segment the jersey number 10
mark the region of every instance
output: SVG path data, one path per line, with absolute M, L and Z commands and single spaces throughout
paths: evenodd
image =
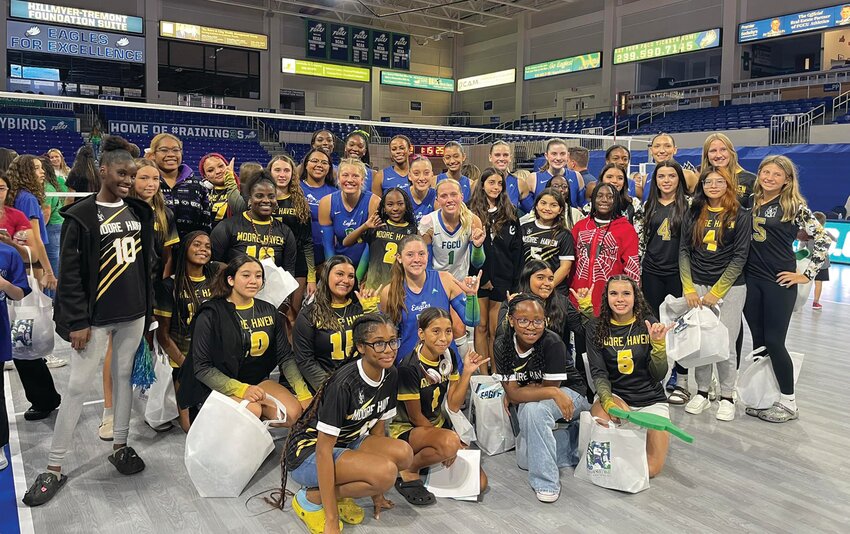
M 137 253 L 135 245 L 135 237 L 125 237 L 123 238 L 116 238 L 113 242 L 113 247 L 115 251 L 115 257 L 116 265 L 119 266 L 132 263 L 135 261 Z

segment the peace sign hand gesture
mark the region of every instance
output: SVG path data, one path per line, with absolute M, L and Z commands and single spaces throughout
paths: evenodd
M 675 325 L 675 323 L 670 323 L 672 324 L 666 326 L 662 323 L 657 323 L 651 324 L 647 319 L 645 322 L 651 340 L 656 342 L 664 340 L 668 331 L 672 329 Z

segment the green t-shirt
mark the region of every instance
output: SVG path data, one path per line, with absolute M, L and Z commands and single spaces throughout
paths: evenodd
M 56 224 L 61 225 L 64 220 L 59 211 L 64 205 L 64 197 L 47 196 L 45 202 L 51 208 L 51 214 L 49 219 L 46 224 L 48 225 L 52 225 Z M 57 176 L 57 180 L 59 184 L 59 192 L 68 192 L 64 177 Z M 55 188 L 45 180 L 45 192 L 57 192 Z

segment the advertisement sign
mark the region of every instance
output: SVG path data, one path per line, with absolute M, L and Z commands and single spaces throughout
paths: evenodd
M 307 41 L 306 46 L 306 56 L 310 58 L 327 59 L 327 44 L 328 24 L 321 21 L 314 21 L 308 20 L 306 36 Z
M 601 68 L 601 52 L 594 52 L 586 54 L 533 64 L 524 67 L 524 80 L 529 80 L 587 70 Z
M 392 34 L 389 32 L 373 30 L 372 33 L 372 65 L 379 67 L 390 68 L 391 64 L 390 53 Z
M 491 73 L 459 79 L 457 87 L 458 92 L 512 83 L 514 83 L 516 78 L 516 68 Z
M 616 48 L 614 52 L 614 65 L 645 60 L 714 48 L 720 46 L 720 28 L 682 35 Z
M 162 133 L 169 133 L 182 138 L 194 137 L 201 138 L 235 140 L 257 140 L 257 134 L 255 130 L 235 128 L 208 126 L 199 126 L 175 124 L 153 123 L 109 120 L 109 133 L 120 135 L 139 135 L 152 136 Z
M 77 120 L 72 118 L 66 118 L 51 116 L 30 116 L 2 115 L 0 118 L 0 129 L 5 130 L 14 130 L 30 132 L 67 131 L 73 132 L 77 130 Z
M 143 37 L 90 30 L 82 30 L 50 25 L 13 21 L 7 22 L 7 49 L 82 57 L 102 60 L 144 63 L 145 41 Z
M 366 29 L 350 27 L 351 37 L 351 62 L 355 64 L 369 65 L 371 61 L 370 54 L 370 31 Z
M 412 74 L 387 71 L 381 71 L 380 84 L 402 87 L 450 92 L 454 92 L 454 80 L 449 78 L 431 77 Z
M 11 0 L 10 9 L 10 16 L 14 18 L 21 18 L 40 22 L 99 29 L 128 33 L 143 33 L 143 19 L 138 17 L 62 6 L 18 0 Z
M 370 69 L 358 67 L 325 63 L 287 58 L 282 58 L 281 63 L 281 72 L 287 74 L 305 75 L 361 82 L 370 82 Z
M 392 58 L 392 69 L 409 70 L 410 68 L 410 38 L 408 35 L 398 34 L 393 33 Z
M 330 24 L 330 59 L 335 61 L 348 62 L 350 57 L 350 30 L 348 26 L 335 24 Z
M 827 220 L 825 226 L 826 231 L 836 239 L 830 243 L 829 258 L 832 263 L 850 264 L 850 221 L 834 220 Z
M 738 24 L 738 42 L 742 43 L 788 35 L 850 25 L 850 4 L 842 4 L 836 6 L 785 15 L 754 21 Z
M 167 38 L 245 48 L 264 50 L 268 49 L 268 39 L 267 35 L 249 33 L 226 29 L 201 26 L 197 25 L 166 21 L 160 21 L 160 36 Z

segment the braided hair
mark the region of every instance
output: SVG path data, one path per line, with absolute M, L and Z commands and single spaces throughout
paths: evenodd
M 642 325 L 644 321 L 652 317 L 652 313 L 638 284 L 638 282 L 626 275 L 617 275 L 612 277 L 607 281 L 603 292 L 600 310 L 592 342 L 599 348 L 603 347 L 610 336 L 610 327 L 613 314 L 608 301 L 608 290 L 611 282 L 626 281 L 630 283 L 634 296 L 633 316 L 638 326 Z
M 272 493 L 270 497 L 265 498 L 266 502 L 279 509 L 283 509 L 287 492 L 286 487 L 288 476 L 286 461 L 287 452 L 292 444 L 292 437 L 302 431 L 316 415 L 327 387 L 332 383 L 340 371 L 360 359 L 362 355 L 357 348 L 358 345 L 367 342 L 367 338 L 378 326 L 389 325 L 396 329 L 396 325 L 385 315 L 378 313 L 370 313 L 362 316 L 355 320 L 352 327 L 353 333 L 352 337 L 354 347 L 351 357 L 343 362 L 339 367 L 330 374 L 324 383 L 315 394 L 310 404 L 290 429 L 281 456 L 280 464 L 281 470 L 281 484 L 280 489 Z
M 201 303 L 196 293 L 193 289 L 193 284 L 189 276 L 187 265 L 188 254 L 192 243 L 200 236 L 208 236 L 205 231 L 192 231 L 184 237 L 177 252 L 175 260 L 175 270 L 172 296 L 175 304 L 184 298 L 183 295 L 188 295 L 189 301 L 189 316 L 183 317 L 183 306 L 175 305 L 175 315 L 181 329 L 187 329 L 193 312 L 198 313 Z M 209 282 L 213 281 L 219 269 L 220 264 L 209 260 L 202 268 L 203 275 Z
M 493 352 L 497 369 L 503 376 L 510 373 L 517 354 L 514 338 L 515 330 L 508 321 L 507 326 L 495 340 Z M 545 364 L 545 359 L 540 346 L 545 335 L 545 331 L 533 346 L 531 355 L 527 358 L 526 371 L 526 376 L 542 376 L 543 369 Z M 512 317 L 521 303 L 528 302 L 535 303 L 544 311 L 546 306 L 538 296 L 531 294 L 523 293 L 514 297 L 508 304 L 508 316 Z M 541 379 L 533 380 L 517 380 L 520 387 L 526 386 L 530 383 L 540 383 Z
M 403 217 L 403 222 L 410 224 L 415 228 L 417 227 L 411 199 L 407 192 L 403 189 L 399 187 L 393 187 L 386 190 L 382 196 L 377 211 L 378 215 L 384 223 L 388 223 L 390 218 L 386 211 L 386 199 L 390 193 L 395 192 L 401 195 L 405 205 L 405 211 Z

